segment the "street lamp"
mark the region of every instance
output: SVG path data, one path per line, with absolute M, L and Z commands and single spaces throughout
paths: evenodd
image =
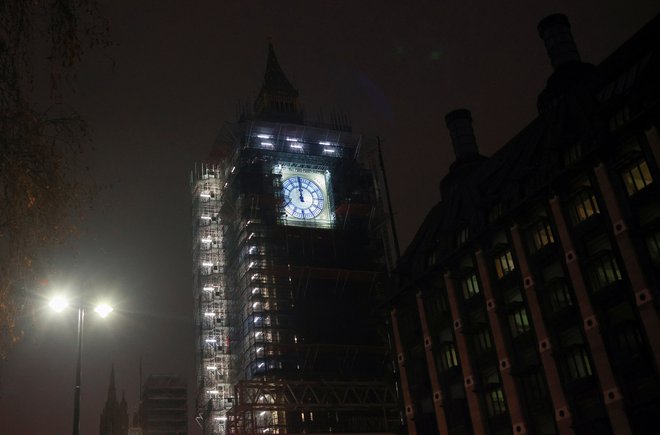
M 78 348 L 76 376 L 74 391 L 73 429 L 73 435 L 79 435 L 80 431 L 80 401 L 81 379 L 81 363 L 84 319 L 85 313 L 85 307 L 81 302 L 78 307 Z M 49 305 L 55 312 L 61 312 L 69 306 L 69 301 L 65 298 L 61 296 L 56 296 L 49 301 Z M 114 308 L 104 303 L 96 306 L 93 310 L 103 318 L 107 317 Z

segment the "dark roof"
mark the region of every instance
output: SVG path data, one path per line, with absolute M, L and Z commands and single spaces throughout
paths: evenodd
M 504 212 L 524 206 L 528 200 L 553 188 L 553 181 L 565 171 L 561 158 L 563 149 L 578 142 L 597 147 L 607 142 L 609 133 L 608 122 L 610 117 L 625 105 L 629 106 L 631 119 L 658 110 L 660 95 L 660 17 L 659 14 L 597 67 L 579 63 L 568 65 L 577 74 L 566 73 L 560 86 L 552 82 L 555 72 L 542 94 L 545 99 L 540 115 L 489 158 L 474 162 L 471 168 L 452 168 L 442 182 L 442 200 L 432 208 L 400 261 L 399 271 L 403 273 L 424 270 L 427 264 L 421 264 L 432 251 L 439 253 L 440 261 L 449 258 L 455 251 L 455 236 L 460 227 L 469 226 L 471 238 L 487 230 L 490 224 L 487 217 L 488 210 L 498 203 L 502 204 Z
M 262 87 L 262 92 L 280 92 L 289 94 L 293 96 L 298 96 L 298 92 L 289 81 L 278 62 L 272 42 L 269 42 L 266 70 Z

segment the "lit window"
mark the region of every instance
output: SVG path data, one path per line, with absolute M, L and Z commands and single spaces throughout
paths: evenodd
M 594 194 L 589 188 L 582 188 L 570 199 L 568 206 L 568 211 L 572 225 L 576 225 L 586 220 L 592 216 L 601 212 L 600 211 Z
M 520 304 L 519 306 L 512 310 L 508 316 L 509 324 L 512 336 L 514 338 L 530 330 L 530 325 L 527 313 L 525 307 Z
M 622 279 L 621 273 L 616 260 L 610 251 L 602 251 L 592 260 L 588 269 L 588 281 L 592 292 L 596 292 L 601 289 Z
M 651 184 L 653 180 L 646 161 L 642 157 L 630 165 L 625 168 L 621 173 L 626 189 L 628 195 L 631 196 Z
M 489 391 L 486 391 L 485 395 L 488 414 L 491 417 L 499 415 L 505 413 L 507 410 L 503 392 L 500 386 L 496 387 L 492 387 Z
M 494 259 L 497 274 L 498 278 L 502 278 L 507 275 L 514 270 L 515 270 L 515 266 L 512 257 L 511 251 L 508 249 L 496 255 Z
M 565 377 L 570 381 L 581 379 L 592 375 L 592 371 L 590 361 L 587 353 L 583 345 L 579 344 L 574 344 L 566 348 L 559 359 L 562 366 Z
M 554 239 L 552 231 L 549 222 L 542 220 L 531 225 L 530 230 L 529 228 L 533 251 L 537 251 L 547 245 L 554 243 Z
M 461 280 L 461 286 L 464 298 L 467 300 L 478 294 L 480 290 L 476 274 L 473 273 L 467 277 Z
M 458 364 L 457 355 L 455 346 L 453 342 L 446 342 L 441 345 L 440 353 L 441 365 L 443 371 L 444 371 L 457 366 Z

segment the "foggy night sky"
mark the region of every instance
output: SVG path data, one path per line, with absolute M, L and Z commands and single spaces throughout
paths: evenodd
M 90 152 L 91 172 L 101 189 L 80 237 L 56 253 L 57 274 L 47 277 L 52 287 L 86 288 L 86 298 L 107 294 L 117 310 L 105 321 L 88 312 L 85 325 L 82 391 L 82 434 L 96 434 L 107 391 L 110 368 L 114 361 L 118 393 L 125 391 L 131 413 L 138 406 L 138 365 L 142 357 L 145 379 L 148 374 L 178 374 L 188 378 L 189 403 L 195 400 L 189 174 L 194 162 L 204 159 L 223 123 L 236 121 L 238 103 L 253 102 L 262 82 L 267 54 L 267 38 L 271 35 L 281 67 L 298 90 L 305 111 L 312 119 L 319 110 L 339 109 L 350 114 L 354 132 L 382 138 L 394 210 L 402 249 L 407 246 L 430 207 L 439 200 L 438 185 L 454 158 L 443 115 L 456 108 L 468 108 L 472 113 L 476 137 L 482 154 L 491 155 L 536 116 L 536 99 L 552 69 L 535 26 L 548 14 L 560 12 L 568 16 L 582 60 L 597 64 L 660 11 L 658 0 L 505 1 L 465 0 L 372 1 L 368 0 L 244 1 L 102 0 L 102 7 L 111 24 L 111 37 L 119 46 L 88 53 L 79 69 L 76 90 L 66 101 L 90 123 L 94 149 Z M 35 302 L 35 316 L 25 319 L 25 337 L 0 367 L 0 435 L 62 434 L 71 432 L 76 343 L 76 314 L 52 315 Z M 191 417 L 190 434 L 200 434 Z

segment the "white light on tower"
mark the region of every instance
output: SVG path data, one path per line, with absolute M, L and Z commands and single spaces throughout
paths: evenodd
M 65 297 L 61 296 L 57 296 L 50 300 L 49 305 L 55 312 L 60 312 L 67 308 L 69 304 L 68 300 Z
M 114 309 L 110 306 L 106 304 L 100 304 L 93 310 L 97 313 L 102 317 L 104 318 L 108 316 L 113 310 Z

